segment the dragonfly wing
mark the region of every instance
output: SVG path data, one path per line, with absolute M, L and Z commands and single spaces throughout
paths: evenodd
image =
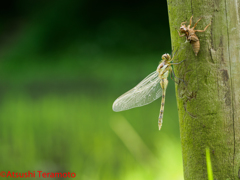
M 113 104 L 113 110 L 117 112 L 120 111 L 122 111 L 133 108 L 143 106 L 152 102 L 162 96 L 162 89 L 160 85 L 160 81 L 159 74 L 157 71 L 154 71 L 154 72 L 150 74 L 144 79 L 136 86 L 132 89 L 127 92 L 118 98 L 117 98 Z

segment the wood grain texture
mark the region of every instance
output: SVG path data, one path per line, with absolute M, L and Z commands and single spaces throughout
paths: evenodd
M 240 179 L 240 21 L 240 2 L 237 0 L 204 0 L 200 1 L 188 0 L 167 0 L 172 44 L 173 48 L 178 50 L 178 54 L 175 58 L 179 61 L 186 59 L 182 64 L 174 67 L 176 76 L 183 79 L 187 85 L 183 83 L 176 85 L 176 93 L 178 106 L 183 159 L 184 175 L 185 180 L 196 180 L 207 179 L 207 173 L 205 157 L 205 147 L 210 148 L 214 179 L 220 180 L 231 179 Z M 210 21 L 211 24 L 205 32 L 197 34 L 201 45 L 198 56 L 195 56 L 190 43 L 183 43 L 186 41 L 179 36 L 175 28 L 179 28 L 181 22 L 188 21 L 193 14 L 193 24 L 201 17 L 203 17 L 196 29 L 203 29 Z

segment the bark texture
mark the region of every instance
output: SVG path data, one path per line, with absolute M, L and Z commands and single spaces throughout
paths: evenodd
M 184 173 L 185 180 L 207 180 L 207 172 L 205 159 L 205 147 L 210 148 L 214 179 L 219 180 L 233 180 L 240 179 L 240 21 L 240 4 L 239 0 L 204 0 L 200 1 L 194 0 L 167 0 L 172 44 L 174 50 L 179 49 L 175 59 L 179 61 L 186 59 L 182 64 L 173 66 L 177 77 L 184 79 L 186 86 L 182 82 L 176 86 L 176 93 L 178 106 L 182 149 Z M 179 37 L 176 28 L 179 29 L 181 22 L 186 21 L 189 25 L 189 19 L 193 15 L 193 26 L 198 19 L 202 17 L 196 28 L 202 30 L 209 22 L 213 22 L 204 33 L 196 33 L 200 41 L 200 50 L 196 58 L 189 42 L 185 43 L 186 37 Z

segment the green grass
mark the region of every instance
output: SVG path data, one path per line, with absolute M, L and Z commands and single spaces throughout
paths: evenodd
M 206 148 L 206 162 L 207 166 L 208 180 L 213 180 L 213 174 L 211 162 L 210 153 L 210 149 L 208 148 Z
M 0 118 L 0 135 L 1 139 L 0 154 L 0 170 L 23 172 L 30 170 L 50 172 L 60 171 L 64 172 L 68 171 L 77 173 L 77 179 L 85 180 L 89 179 L 93 180 L 102 179 L 139 179 L 182 179 L 182 164 L 179 138 L 174 134 L 172 134 L 173 130 L 177 128 L 177 116 L 172 114 L 171 106 L 173 100 L 170 97 L 166 104 L 166 109 L 162 131 L 158 131 L 157 120 L 160 101 L 144 107 L 130 110 L 122 113 L 116 113 L 111 110 L 111 106 L 115 97 L 111 96 L 100 96 L 93 97 L 82 94 L 59 95 L 53 94 L 46 95 L 36 99 L 31 98 L 27 95 L 22 94 L 18 95 L 9 94 L 1 101 Z M 130 125 L 134 133 L 138 135 L 144 145 L 149 151 L 145 154 L 141 152 L 141 145 L 132 141 L 132 147 L 139 149 L 140 155 L 133 154 L 131 148 L 127 147 L 111 126 L 120 120 L 118 120 L 119 115 L 124 118 Z M 131 132 L 123 130 L 131 141 Z M 174 107 L 174 113 L 176 113 L 176 107 Z

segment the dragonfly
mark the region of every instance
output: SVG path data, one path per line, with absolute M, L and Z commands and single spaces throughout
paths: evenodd
M 163 120 L 163 116 L 165 101 L 166 89 L 168 85 L 168 81 L 167 79 L 170 72 L 171 74 L 171 79 L 173 74 L 174 78 L 176 76 L 175 75 L 171 65 L 179 64 L 185 60 L 182 61 L 178 63 L 174 63 L 172 62 L 174 58 L 175 53 L 172 58 L 170 57 L 172 56 L 167 53 L 166 53 L 162 55 L 162 59 L 159 64 L 156 70 L 150 74 L 145 78 L 138 84 L 133 88 L 122 95 L 115 100 L 112 107 L 113 111 L 118 112 L 146 105 L 154 101 L 162 96 L 162 100 L 161 103 L 159 116 L 158 121 L 158 127 L 160 131 L 161 129 Z

